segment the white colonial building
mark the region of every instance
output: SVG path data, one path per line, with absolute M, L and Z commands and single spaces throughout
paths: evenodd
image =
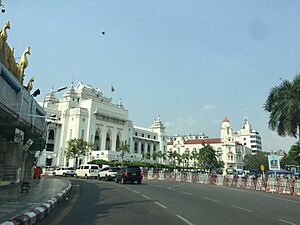
M 239 132 L 234 133 L 234 140 L 252 149 L 252 154 L 256 154 L 258 151 L 262 151 L 262 143 L 260 133 L 253 129 L 252 129 L 247 117 L 244 117 L 244 123 L 243 128 L 238 131 Z
M 54 90 L 47 94 L 43 102 L 43 106 L 48 116 L 48 132 L 45 151 L 42 151 L 38 160 L 38 164 L 44 166 L 63 166 L 68 165 L 73 166 L 75 163 L 75 159 L 66 160 L 65 153 L 68 140 L 75 138 L 85 140 L 93 146 L 89 154 L 85 156 L 78 156 L 78 164 L 83 164 L 95 159 L 101 159 L 111 161 L 121 161 L 119 149 L 122 142 L 130 144 L 130 152 L 124 155 L 124 160 L 132 161 L 140 160 L 147 151 L 151 156 L 154 151 L 161 151 L 166 153 L 167 145 L 167 140 L 164 126 L 158 117 L 150 128 L 135 127 L 128 117 L 128 110 L 124 108 L 121 101 L 116 104 L 112 103 L 112 99 L 104 96 L 100 90 L 89 85 L 80 83 L 75 87 L 72 85 L 64 94 L 62 99 L 56 99 Z
M 244 164 L 243 162 L 246 154 L 251 154 L 251 149 L 235 140 L 233 130 L 227 117 L 225 117 L 221 126 L 221 138 L 208 138 L 205 134 L 196 135 L 174 136 L 168 138 L 168 145 L 167 152 L 173 152 L 175 151 L 180 154 L 197 152 L 205 146 L 203 145 L 209 145 L 213 147 L 217 155 L 219 160 L 224 162 L 224 174 L 229 171 L 233 171 L 237 169 L 242 169 Z M 195 162 L 193 160 L 189 160 L 188 162 L 191 167 Z

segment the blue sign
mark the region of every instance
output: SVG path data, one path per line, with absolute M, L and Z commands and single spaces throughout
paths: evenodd
M 291 167 L 291 173 L 292 173 L 296 174 L 297 172 L 297 168 L 295 167 Z
M 280 165 L 279 156 L 277 155 L 268 155 L 268 159 L 269 167 L 270 170 L 280 170 Z

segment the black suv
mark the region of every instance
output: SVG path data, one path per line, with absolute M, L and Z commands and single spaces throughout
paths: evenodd
M 115 180 L 117 184 L 120 180 L 122 184 L 124 184 L 128 182 L 132 183 L 136 181 L 138 183 L 136 184 L 141 184 L 143 176 L 142 172 L 140 168 L 141 167 L 135 166 L 123 166 L 125 167 L 121 167 L 121 168 L 116 175 L 116 176 Z

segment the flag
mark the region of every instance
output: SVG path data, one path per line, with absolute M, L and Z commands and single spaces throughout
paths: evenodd
M 115 90 L 115 89 L 111 84 L 111 92 L 114 92 Z

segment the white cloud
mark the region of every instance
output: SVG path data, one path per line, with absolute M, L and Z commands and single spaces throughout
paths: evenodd
M 174 135 L 178 134 L 180 135 L 194 133 L 200 133 L 203 128 L 203 126 L 201 129 L 201 125 L 200 120 L 198 120 L 192 116 L 187 116 L 189 117 L 183 117 L 177 118 L 171 121 L 167 121 L 165 124 L 165 125 L 167 129 L 167 134 L 170 135 Z
M 216 109 L 217 107 L 215 105 L 211 104 L 206 104 L 208 105 L 205 105 L 203 109 L 205 110 L 203 111 L 211 111 Z

